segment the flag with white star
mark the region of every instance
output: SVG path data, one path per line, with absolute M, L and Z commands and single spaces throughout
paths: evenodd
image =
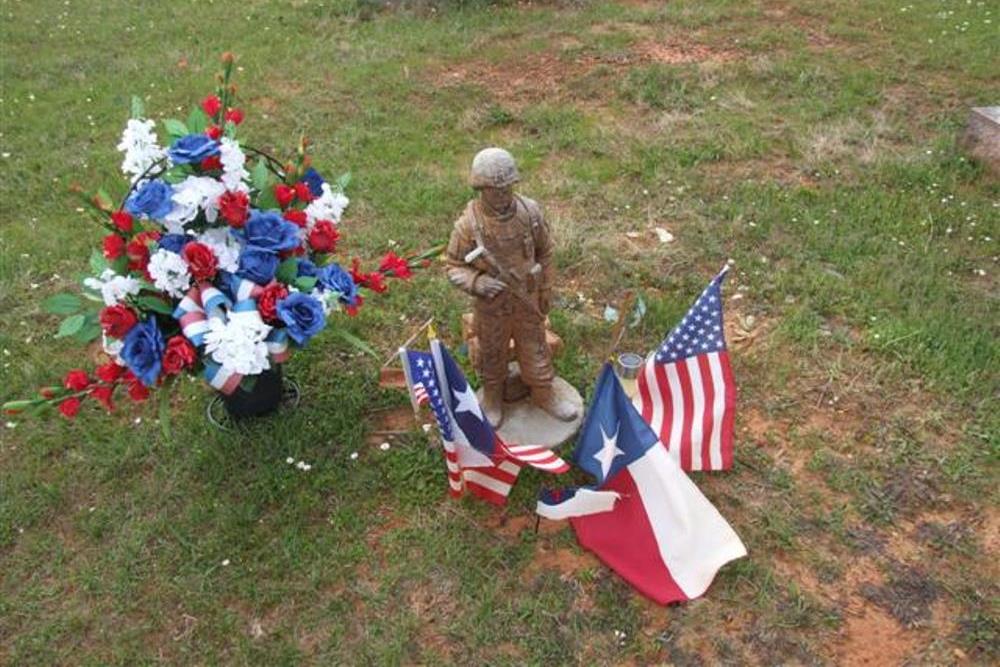
M 721 286 L 728 270 L 726 266 L 709 284 L 677 326 L 673 328 L 662 343 L 648 358 L 637 380 L 638 393 L 634 400 L 637 409 L 681 467 L 686 471 L 725 470 L 733 466 L 733 426 L 736 397 L 735 386 L 724 335 Z
M 597 479 L 595 486 L 541 493 L 536 513 L 548 519 L 569 519 L 581 546 L 595 553 L 601 560 L 643 594 L 662 604 L 693 599 L 704 593 L 723 564 L 746 554 L 746 549 L 735 532 L 672 458 L 625 394 L 609 363 L 604 366 L 574 452 L 574 462 Z

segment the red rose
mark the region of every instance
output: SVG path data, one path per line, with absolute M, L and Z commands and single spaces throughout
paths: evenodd
M 128 269 L 146 271 L 150 255 L 149 248 L 149 243 L 156 241 L 160 238 L 160 233 L 153 231 L 147 231 L 136 235 L 133 239 L 126 247 L 126 254 L 129 260 Z
M 220 213 L 225 220 L 234 228 L 242 228 L 248 218 L 249 202 L 249 198 L 246 193 L 238 191 L 228 191 L 219 197 L 218 205 Z
M 308 184 L 303 181 L 300 181 L 295 184 L 294 188 L 296 193 L 296 197 L 301 201 L 306 202 L 310 202 L 315 198 Z
M 133 229 L 133 217 L 127 212 L 123 210 L 112 212 L 111 217 L 113 225 L 120 231 L 124 233 L 131 233 Z
M 205 171 L 219 170 L 222 169 L 221 157 L 218 154 L 213 156 L 210 156 L 201 161 L 199 165 L 200 170 Z
M 233 123 L 234 125 L 238 125 L 244 120 L 244 115 L 242 111 L 238 108 L 231 108 L 225 113 L 224 117 L 225 121 Z
M 108 234 L 103 241 L 103 253 L 105 258 L 112 261 L 121 257 L 125 251 L 126 247 L 126 240 L 116 234 Z
M 286 297 L 289 293 L 286 287 L 279 283 L 273 282 L 265 287 L 257 299 L 257 308 L 263 320 L 273 322 L 278 320 L 276 309 L 277 303 Z
M 79 411 L 81 403 L 80 399 L 76 397 L 71 397 L 61 402 L 58 407 L 59 411 L 67 418 L 74 418 Z
M 205 135 L 214 140 L 218 140 L 221 138 L 223 131 L 221 127 L 217 125 L 209 125 L 205 131 Z
M 338 231 L 334 225 L 329 220 L 321 220 L 316 222 L 308 236 L 309 244 L 315 252 L 330 253 L 335 251 L 337 242 L 340 236 Z
M 188 264 L 189 270 L 192 276 L 199 281 L 211 280 L 216 274 L 218 267 L 218 262 L 213 250 L 201 242 L 190 242 L 183 247 L 181 255 Z
M 64 386 L 71 391 L 80 391 L 86 388 L 90 383 L 90 379 L 85 371 L 79 369 L 75 369 L 68 372 L 64 380 Z
M 149 391 L 147 387 L 141 383 L 137 377 L 129 370 L 124 376 L 124 380 L 127 384 L 127 390 L 129 395 L 132 400 L 138 402 L 146 400 L 149 396 Z
M 94 388 L 90 391 L 90 395 L 93 397 L 105 407 L 108 412 L 114 411 L 113 410 L 112 396 L 115 388 L 112 386 L 99 386 Z
M 364 299 L 361 295 L 357 295 L 354 305 L 345 305 L 344 308 L 345 312 L 351 317 L 356 316 L 360 308 L 363 304 Z
M 98 379 L 107 384 L 113 384 L 122 376 L 125 371 L 123 367 L 112 361 L 99 366 L 95 370 L 95 374 Z
M 277 184 L 274 189 L 275 196 L 279 204 L 282 209 L 286 208 L 295 198 L 295 189 L 284 184 Z
M 201 106 L 206 115 L 213 118 L 218 114 L 222 107 L 222 103 L 219 97 L 215 95 L 210 95 L 202 101 Z
M 134 312 L 129 308 L 121 304 L 106 307 L 101 310 L 99 316 L 99 320 L 101 327 L 105 334 L 113 338 L 122 339 L 128 332 L 131 328 L 137 324 L 138 319 Z
M 305 227 L 307 223 L 308 219 L 304 210 L 292 210 L 284 211 L 283 218 L 295 224 L 300 227 Z
M 407 261 L 397 256 L 394 252 L 391 251 L 383 257 L 379 267 L 379 272 L 394 277 L 405 279 L 409 278 L 412 274 Z
M 197 357 L 196 351 L 193 345 L 182 335 L 176 335 L 168 340 L 162 361 L 162 366 L 163 372 L 169 375 L 175 375 L 194 364 Z

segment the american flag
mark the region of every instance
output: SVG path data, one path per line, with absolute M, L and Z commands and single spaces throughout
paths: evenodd
M 722 307 L 721 285 L 728 270 L 728 265 L 713 279 L 681 321 L 647 360 L 637 379 L 638 393 L 634 401 L 636 408 L 683 470 L 688 471 L 731 469 L 733 463 L 733 425 L 736 397 L 735 386 L 724 337 Z
M 547 449 L 529 445 L 508 446 L 498 437 L 484 415 L 473 390 L 445 347 L 436 340 L 432 340 L 432 354 L 401 349 L 400 353 L 415 405 L 420 403 L 417 385 L 422 385 L 421 393 L 425 394 L 436 420 L 444 449 L 451 495 L 457 497 L 467 490 L 474 495 L 495 504 L 503 505 L 524 464 L 550 472 L 561 473 L 570 469 L 567 463 Z

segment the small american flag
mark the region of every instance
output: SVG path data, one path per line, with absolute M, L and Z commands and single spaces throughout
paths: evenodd
M 710 283 L 681 321 L 647 360 L 637 380 L 638 392 L 634 402 L 636 408 L 684 471 L 729 470 L 733 464 L 733 425 L 736 397 L 735 386 L 723 332 L 721 285 L 728 270 L 727 265 Z

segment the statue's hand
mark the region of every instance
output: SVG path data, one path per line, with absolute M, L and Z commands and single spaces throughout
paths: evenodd
M 477 294 L 492 299 L 507 288 L 507 284 L 502 281 L 487 275 L 481 275 L 475 282 L 475 290 Z

